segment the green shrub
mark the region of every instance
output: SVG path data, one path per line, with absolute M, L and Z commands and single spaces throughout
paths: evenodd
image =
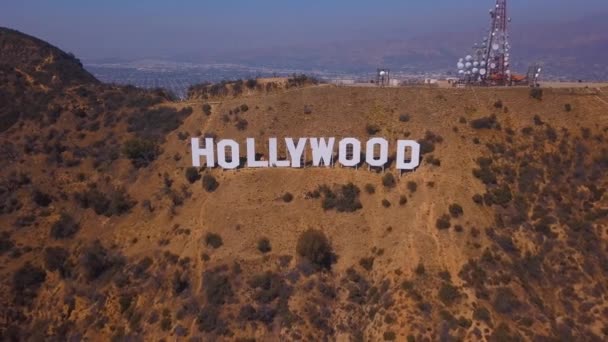
M 76 234 L 80 228 L 80 225 L 68 214 L 64 212 L 60 214 L 60 217 L 58 221 L 54 223 L 51 227 L 50 235 L 55 239 L 65 239 L 70 238 Z
M 202 107 L 203 113 L 208 116 L 211 115 L 212 109 L 211 105 L 208 104 L 208 103 L 204 103 Z
M 215 233 L 207 233 L 205 237 L 205 243 L 207 246 L 211 246 L 212 248 L 216 249 L 222 246 L 223 242 L 221 236 Z
M 446 214 L 444 214 L 439 218 L 437 219 L 436 224 L 437 229 L 443 230 L 448 229 L 451 227 L 450 218 L 450 216 Z
M 449 210 L 450 214 L 453 218 L 457 218 L 463 215 L 463 207 L 456 203 L 449 205 Z
M 17 304 L 26 305 L 30 303 L 37 295 L 39 288 L 46 279 L 46 274 L 44 270 L 39 267 L 35 266 L 28 262 L 13 274 L 12 283 L 12 288 L 15 294 L 15 299 Z
M 383 176 L 382 181 L 383 186 L 387 187 L 388 188 L 394 188 L 396 185 L 396 181 L 394 176 L 392 173 L 388 172 Z
M 377 125 L 373 124 L 367 124 L 366 126 L 366 130 L 367 134 L 371 136 L 372 135 L 376 135 L 379 131 L 380 133 L 381 128 Z
M 219 184 L 214 176 L 209 174 L 205 174 L 202 179 L 202 183 L 203 189 L 204 189 L 208 192 L 214 192 L 219 186 Z
M 396 333 L 392 331 L 385 331 L 383 334 L 383 339 L 386 341 L 392 341 L 396 340 Z
M 239 131 L 243 131 L 247 129 L 248 125 L 248 121 L 244 119 L 240 118 L 238 118 L 236 123 L 235 126 Z
M 300 235 L 296 247 L 296 251 L 299 256 L 309 261 L 313 265 L 320 269 L 330 269 L 334 258 L 332 248 L 326 236 L 322 231 L 310 229 Z
M 293 195 L 290 193 L 289 192 L 285 193 L 282 197 L 283 201 L 286 203 L 290 203 L 293 199 Z
M 449 305 L 453 303 L 455 301 L 460 297 L 460 293 L 456 287 L 448 283 L 444 283 L 440 289 L 439 292 L 439 298 L 444 304 Z
M 271 245 L 269 239 L 264 237 L 259 240 L 257 244 L 257 249 L 262 253 L 267 253 L 271 251 Z
M 365 191 L 369 194 L 374 194 L 375 192 L 375 186 L 373 184 L 367 183 L 364 187 Z
M 123 146 L 123 152 L 131 161 L 133 165 L 137 168 L 145 167 L 155 160 L 160 153 L 159 149 L 155 142 L 149 140 L 134 138 L 134 139 L 127 140 Z
M 194 167 L 189 167 L 186 169 L 185 176 L 188 182 L 192 184 L 199 180 L 201 178 L 198 168 Z
M 370 271 L 372 270 L 374 262 L 374 257 L 369 257 L 365 258 L 361 258 L 359 262 L 359 265 L 365 269 L 365 270 Z
M 470 123 L 471 127 L 475 129 L 488 129 L 497 128 L 499 124 L 498 123 L 495 115 L 493 115 L 489 117 L 484 117 L 473 120 Z
M 45 264 L 46 269 L 51 272 L 58 271 L 61 277 L 64 278 L 68 277 L 71 273 L 72 266 L 69 261 L 69 253 L 66 249 L 59 247 L 48 247 L 43 251 L 45 252 L 44 256 Z

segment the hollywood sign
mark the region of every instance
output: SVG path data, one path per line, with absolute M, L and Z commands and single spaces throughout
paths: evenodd
M 331 166 L 334 162 L 334 155 L 336 143 L 336 138 L 300 138 L 296 141 L 292 138 L 284 138 L 289 158 L 279 159 L 277 138 L 268 138 L 268 158 L 260 158 L 256 151 L 256 143 L 254 138 L 246 138 L 246 167 L 253 168 L 284 167 L 301 168 L 305 162 L 306 147 L 308 144 L 312 157 L 312 165 L 316 167 L 323 166 Z M 240 155 L 240 146 L 237 141 L 230 139 L 223 139 L 215 143 L 213 138 L 205 138 L 203 147 L 199 138 L 191 138 L 192 162 L 193 167 L 201 167 L 201 158 L 205 157 L 206 167 L 215 167 L 217 163 L 222 169 L 235 169 L 239 167 L 241 162 Z M 418 142 L 411 140 L 396 140 L 395 161 L 396 170 L 412 170 L 419 166 L 420 160 L 420 146 Z M 376 137 L 368 140 L 365 144 L 365 162 L 372 167 L 383 167 L 389 162 L 389 142 L 383 138 Z M 345 167 L 355 167 L 361 163 L 362 142 L 355 138 L 344 138 L 338 141 L 338 163 Z

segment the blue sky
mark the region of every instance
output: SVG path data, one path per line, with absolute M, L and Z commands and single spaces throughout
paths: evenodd
M 44 39 L 83 58 L 115 57 L 122 58 L 151 57 L 167 57 L 177 54 L 208 52 L 213 53 L 279 46 L 307 45 L 348 40 L 391 39 L 415 36 L 431 32 L 479 30 L 488 25 L 487 10 L 493 6 L 495 0 L 401 0 L 371 1 L 357 0 L 341 1 L 316 0 L 296 1 L 261 0 L 255 1 L 233 0 L 212 1 L 178 0 L 121 1 L 117 0 L 92 1 L 74 0 L 1 0 L 0 5 L 0 26 L 7 26 Z M 608 11 L 608 0 L 510 0 L 510 12 L 515 22 L 527 23 L 540 22 L 558 22 Z

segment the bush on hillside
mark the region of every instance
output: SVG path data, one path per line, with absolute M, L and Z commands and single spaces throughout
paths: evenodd
M 160 153 L 160 149 L 159 148 L 154 141 L 142 139 L 134 138 L 134 139 L 127 140 L 123 146 L 123 153 L 130 159 L 132 163 L 136 168 L 140 168 L 145 167 L 155 160 Z
M 320 269 L 324 269 L 329 270 L 334 260 L 334 255 L 331 246 L 323 231 L 310 229 L 300 235 L 296 247 L 296 251 L 299 256 L 309 261 L 313 265 Z
M 77 233 L 80 228 L 80 226 L 69 214 L 65 213 L 61 213 L 59 220 L 54 223 L 51 227 L 50 235 L 55 239 L 65 239 L 70 238 Z

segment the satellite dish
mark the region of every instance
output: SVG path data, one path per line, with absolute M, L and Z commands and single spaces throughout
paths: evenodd
M 492 45 L 492 49 L 496 51 L 499 50 L 500 47 L 499 44 L 495 43 Z
M 491 69 L 495 69 L 497 65 L 495 63 L 491 63 L 490 66 Z
M 486 69 L 483 68 L 479 70 L 480 75 L 486 75 L 486 71 L 487 73 Z
M 537 78 L 541 75 L 537 73 L 536 75 L 535 73 L 535 78 Z

